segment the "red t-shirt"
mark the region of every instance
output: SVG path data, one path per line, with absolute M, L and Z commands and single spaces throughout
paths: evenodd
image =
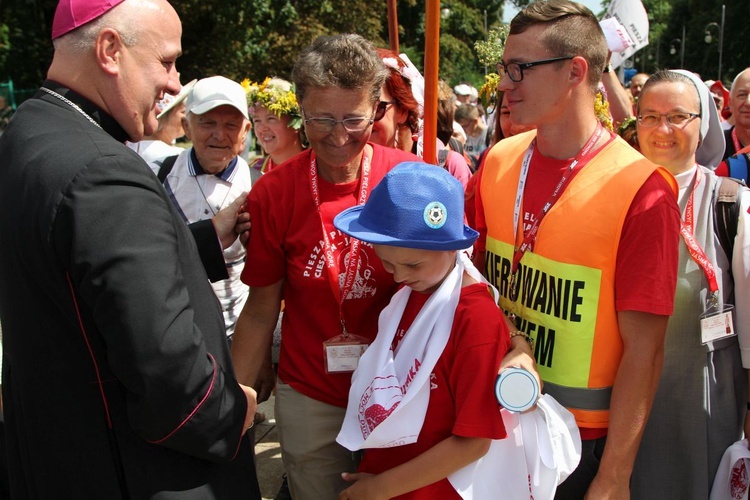
M 672 189 L 660 173 L 654 172 L 636 193 L 625 219 L 618 249 L 615 273 L 615 310 L 620 311 L 632 310 L 661 315 L 671 315 L 673 308 L 674 284 L 676 280 L 678 253 L 676 249 L 679 239 L 665 240 L 664 234 L 678 235 L 679 231 L 679 214 Z M 541 208 L 549 199 L 563 173 L 570 163 L 570 159 L 561 160 L 546 158 L 536 151 L 532 159 L 524 192 L 522 221 L 524 229 L 528 229 Z M 476 205 L 475 218 L 480 235 L 477 244 L 478 251 L 484 251 L 487 232 L 481 198 L 481 191 L 477 185 L 475 193 Z M 594 439 L 606 435 L 606 429 L 589 429 L 581 428 L 582 439 Z
M 473 284 L 463 288 L 456 310 L 449 340 L 431 375 L 431 392 L 425 420 L 416 443 L 399 447 L 366 449 L 358 471 L 378 474 L 402 464 L 420 455 L 450 436 L 476 437 L 502 439 L 506 434 L 498 404 L 494 395 L 494 386 L 500 363 L 510 346 L 509 332 L 500 312 L 485 284 Z M 428 486 L 395 498 L 404 499 L 461 499 L 448 480 L 444 479 Z M 412 293 L 399 325 L 395 342 L 399 342 L 429 297 L 428 294 Z
M 278 375 L 281 380 L 306 396 L 336 406 L 345 407 L 352 373 L 326 374 L 323 342 L 341 333 L 342 329 L 339 319 L 339 305 L 329 282 L 324 252 L 321 222 L 312 197 L 309 174 L 312 151 L 307 150 L 264 175 L 252 188 L 247 203 L 252 222 L 246 265 L 242 274 L 242 281 L 252 287 L 264 287 L 284 279 L 283 295 L 285 301 Z M 396 288 L 392 275 L 386 272 L 371 246 L 363 243 L 360 247 L 360 266 L 355 283 L 343 307 L 347 331 L 371 339 L 376 336 L 378 314 L 388 303 Z M 336 273 L 342 281 L 349 255 L 349 237 L 333 227 L 333 218 L 343 210 L 356 205 L 360 185 L 359 180 L 345 184 L 331 184 L 318 176 L 322 215 L 338 268 Z M 402 161 L 421 161 L 417 156 L 397 150 L 373 145 L 370 178 L 371 190 L 391 168 Z

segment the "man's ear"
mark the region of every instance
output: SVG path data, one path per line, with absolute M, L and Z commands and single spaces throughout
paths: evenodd
M 572 82 L 577 84 L 580 83 L 587 84 L 587 78 L 589 70 L 589 65 L 585 58 L 581 56 L 575 56 L 571 61 L 569 77 Z
M 95 43 L 95 54 L 98 65 L 107 73 L 112 75 L 116 75 L 120 73 L 120 65 L 122 58 L 122 52 L 125 46 L 118 32 L 112 28 L 104 28 L 97 36 Z

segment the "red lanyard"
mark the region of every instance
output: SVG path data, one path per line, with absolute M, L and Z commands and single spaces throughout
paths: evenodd
M 709 298 L 713 300 L 719 289 L 715 270 L 713 265 L 706 255 L 704 251 L 698 244 L 694 237 L 694 194 L 703 177 L 700 167 L 696 167 L 696 176 L 694 185 L 687 202 L 684 221 L 681 221 L 681 226 L 680 230 L 684 241 L 692 258 L 702 269 L 706 276 L 711 294 Z
M 539 212 L 520 246 L 515 249 L 512 264 L 511 274 L 515 276 L 520 262 L 526 251 L 532 249 L 542 220 L 556 202 L 574 175 L 577 167 L 585 165 L 594 155 L 593 149 L 603 134 L 604 128 L 599 123 L 595 131 L 566 169 L 550 197 Z M 514 228 L 517 235 L 520 210 L 526 179 L 536 143 L 536 138 L 528 148 L 523 162 L 521 175 L 517 191 L 514 219 Z
M 360 241 L 350 237 L 349 258 L 343 285 L 339 287 L 338 269 L 334 257 L 334 251 L 323 218 L 320 207 L 321 204 L 315 151 L 311 152 L 310 179 L 310 186 L 313 199 L 319 218 L 322 230 L 327 271 L 329 284 L 339 304 L 339 314 L 343 329 L 346 333 L 343 310 L 343 302 L 349 294 L 353 286 L 359 265 L 359 257 Z M 370 158 L 364 150 L 361 165 L 360 188 L 357 205 L 365 204 L 368 194 L 370 167 Z
M 735 150 L 735 153 L 739 152 L 742 147 L 737 135 L 736 126 L 732 129 L 731 134 L 731 138 L 732 138 Z
M 270 155 L 266 157 L 266 158 L 263 162 L 260 170 L 262 174 L 271 171 L 274 167 L 275 166 Z

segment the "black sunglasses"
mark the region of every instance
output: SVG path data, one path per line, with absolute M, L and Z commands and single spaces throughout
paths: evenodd
M 377 106 L 373 117 L 374 121 L 378 121 L 383 118 L 387 110 L 388 106 L 398 103 L 396 100 L 390 100 L 388 101 L 380 101 Z

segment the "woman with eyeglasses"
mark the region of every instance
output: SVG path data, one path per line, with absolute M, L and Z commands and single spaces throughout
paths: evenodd
M 349 34 L 318 38 L 297 57 L 292 76 L 310 148 L 261 177 L 249 194 L 247 206 L 252 222 L 247 262 L 241 278 L 251 287 L 248 301 L 238 320 L 231 350 L 238 379 L 256 387 L 260 391 L 274 380 L 266 364 L 282 298 L 285 302 L 275 415 L 292 497 L 296 500 L 336 498 L 347 486 L 340 474 L 357 470 L 351 453 L 334 441 L 344 419 L 352 371 L 365 347 L 375 338 L 379 314 L 398 287 L 370 246 L 350 238 L 333 227 L 333 217 L 345 209 L 363 203 L 380 180 L 393 166 L 404 161 L 420 161 L 415 155 L 369 142 L 387 72 L 373 46 L 359 35 Z
M 674 312 L 669 321 L 665 342 L 663 367 L 658 389 L 643 437 L 631 481 L 632 498 L 671 498 L 704 500 L 708 498 L 723 452 L 744 434 L 750 436 L 750 421 L 746 415 L 746 405 L 749 400 L 746 368 L 750 366 L 750 192 L 745 187 L 739 190 L 739 210 L 722 223 L 722 209 L 717 202 L 722 188 L 722 180 L 711 171 L 721 160 L 724 149 L 724 139 L 716 107 L 705 84 L 695 74 L 681 71 L 659 71 L 650 77 L 642 88 L 636 107 L 638 141 L 642 153 L 650 160 L 667 168 L 679 183 L 679 206 L 682 214 L 680 254 Z M 736 225 L 736 235 L 728 234 L 726 249 L 721 241 L 728 225 Z
M 410 151 L 422 157 L 423 144 L 421 136 L 424 94 L 424 78 L 404 53 L 400 55 L 391 50 L 378 48 L 377 52 L 388 69 L 388 75 L 381 91 L 371 139 L 373 143 L 388 147 Z M 471 174 L 471 170 L 462 155 L 450 150 L 439 139 L 436 143 L 438 163 L 459 181 L 465 189 Z

